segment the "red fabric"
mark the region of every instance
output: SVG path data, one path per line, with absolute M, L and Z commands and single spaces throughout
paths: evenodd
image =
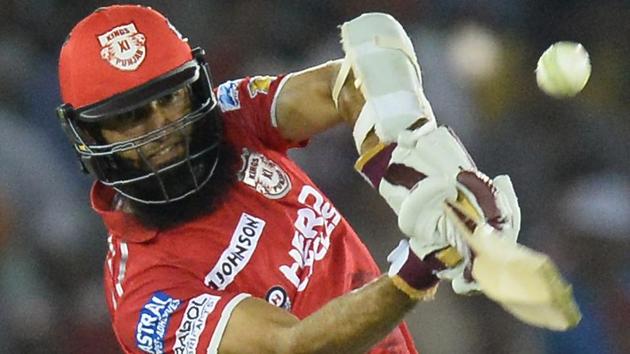
M 71 32 L 61 51 L 59 61 L 59 75 L 62 100 L 76 108 L 95 103 L 145 83 L 175 68 L 192 59 L 191 49 L 187 42 L 181 38 L 165 17 L 152 9 L 136 5 L 115 5 L 104 8 L 100 8 L 77 24 Z M 110 57 L 112 61 L 121 60 L 118 68 L 102 56 L 107 55 L 107 48 L 118 51 L 117 55 Z M 125 29 L 106 37 L 107 33 L 117 28 L 131 24 L 135 27 L 135 32 L 130 33 Z M 125 60 L 138 64 L 137 68 L 126 64 Z M 137 44 L 134 39 L 144 40 L 144 44 Z M 133 37 L 136 32 L 139 36 Z
M 219 100 L 227 100 L 222 94 L 235 94 L 241 108 L 223 106 L 225 119 L 226 135 L 239 151 L 248 150 L 252 159 L 240 180 L 229 193 L 228 202 L 213 213 L 165 232 L 148 232 L 128 215 L 105 207 L 112 204 L 113 192 L 102 185 L 96 184 L 93 191 L 93 205 L 103 218 L 110 232 L 110 248 L 105 265 L 105 285 L 116 336 L 127 353 L 139 352 L 140 341 L 155 344 L 163 339 L 164 352 L 170 352 L 177 341 L 178 328 L 182 342 L 182 319 L 191 299 L 207 293 L 216 302 L 197 340 L 189 342 L 197 345 L 197 352 L 205 353 L 220 320 L 230 316 L 224 309 L 231 300 L 243 293 L 264 299 L 278 306 L 283 306 L 299 318 L 303 318 L 316 311 L 329 301 L 376 278 L 381 273 L 367 249 L 347 222 L 301 170 L 286 156 L 286 149 L 294 144 L 285 141 L 271 124 L 270 109 L 281 78 L 270 79 L 270 85 L 252 97 L 249 89 L 252 79 L 248 78 L 218 87 Z M 374 349 L 371 353 L 416 353 L 407 327 L 403 324 Z M 159 314 L 164 308 L 159 299 L 151 302 L 156 293 L 163 298 L 165 293 L 178 306 L 164 315 L 169 319 L 164 336 L 153 341 L 145 339 L 156 317 L 148 313 L 144 325 L 139 318 L 149 310 Z M 282 183 L 284 172 L 291 184 Z M 236 93 L 225 90 L 231 84 Z

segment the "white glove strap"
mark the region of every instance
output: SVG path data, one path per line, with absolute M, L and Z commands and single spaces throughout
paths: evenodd
M 382 143 L 394 143 L 400 132 L 408 128 L 420 118 L 429 120 L 427 126 L 436 127 L 435 119 L 430 105 L 423 92 L 420 68 L 411 41 L 400 24 L 392 16 L 382 13 L 365 14 L 341 25 L 342 44 L 346 55 L 332 92 L 334 102 L 338 105 L 338 98 L 351 66 L 355 79 L 355 87 L 359 88 L 366 101 L 366 106 L 359 116 L 353 134 L 358 152 L 369 131 L 373 129 Z

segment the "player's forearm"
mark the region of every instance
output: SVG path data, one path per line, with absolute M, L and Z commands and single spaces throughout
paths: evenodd
M 411 310 L 416 302 L 395 287 L 388 276 L 383 276 L 362 288 L 335 299 L 327 304 L 319 310 L 291 327 L 288 331 L 289 336 L 287 353 L 360 353 L 364 352 L 380 341 L 398 325 L 406 313 Z

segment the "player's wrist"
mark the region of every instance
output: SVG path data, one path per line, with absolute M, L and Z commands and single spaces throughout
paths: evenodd
M 402 240 L 396 249 L 393 250 L 388 257 L 390 264 L 388 274 L 394 286 L 411 298 L 417 300 L 429 300 L 433 298 L 437 290 L 439 280 L 437 273 L 446 268 L 445 264 L 432 254 L 427 256 L 424 260 L 420 259 L 410 248 L 407 240 Z

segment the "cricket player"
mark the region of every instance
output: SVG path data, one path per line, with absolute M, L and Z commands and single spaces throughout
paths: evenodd
M 515 197 L 477 171 L 460 143 L 448 129 L 438 128 L 421 86 L 420 70 L 408 37 L 391 15 L 367 14 L 343 25 L 342 37 L 346 58 L 287 75 L 247 77 L 213 86 L 203 50 L 193 49 L 163 15 L 150 8 L 133 5 L 118 5 L 98 9 L 73 27 L 58 58 L 62 103 L 57 114 L 83 166 L 96 180 L 91 193 L 92 206 L 107 227 L 109 248 L 104 267 L 106 295 L 116 337 L 124 353 L 417 353 L 403 318 L 418 301 L 432 299 L 440 278 L 451 280 L 456 291 L 463 294 L 476 288 L 468 271 L 473 259 L 454 226 L 444 216 L 444 202 L 456 199 L 455 185 L 466 186 L 472 204 L 500 228 L 510 222 L 513 211 L 507 203 L 497 203 L 497 196 L 515 201 Z M 391 268 L 383 275 L 362 242 L 333 204 L 286 154 L 289 148 L 305 146 L 311 136 L 343 122 L 352 126 L 360 157 L 357 168 L 397 212 L 402 231 L 408 236 L 390 256 Z M 379 39 L 364 44 L 362 37 Z

